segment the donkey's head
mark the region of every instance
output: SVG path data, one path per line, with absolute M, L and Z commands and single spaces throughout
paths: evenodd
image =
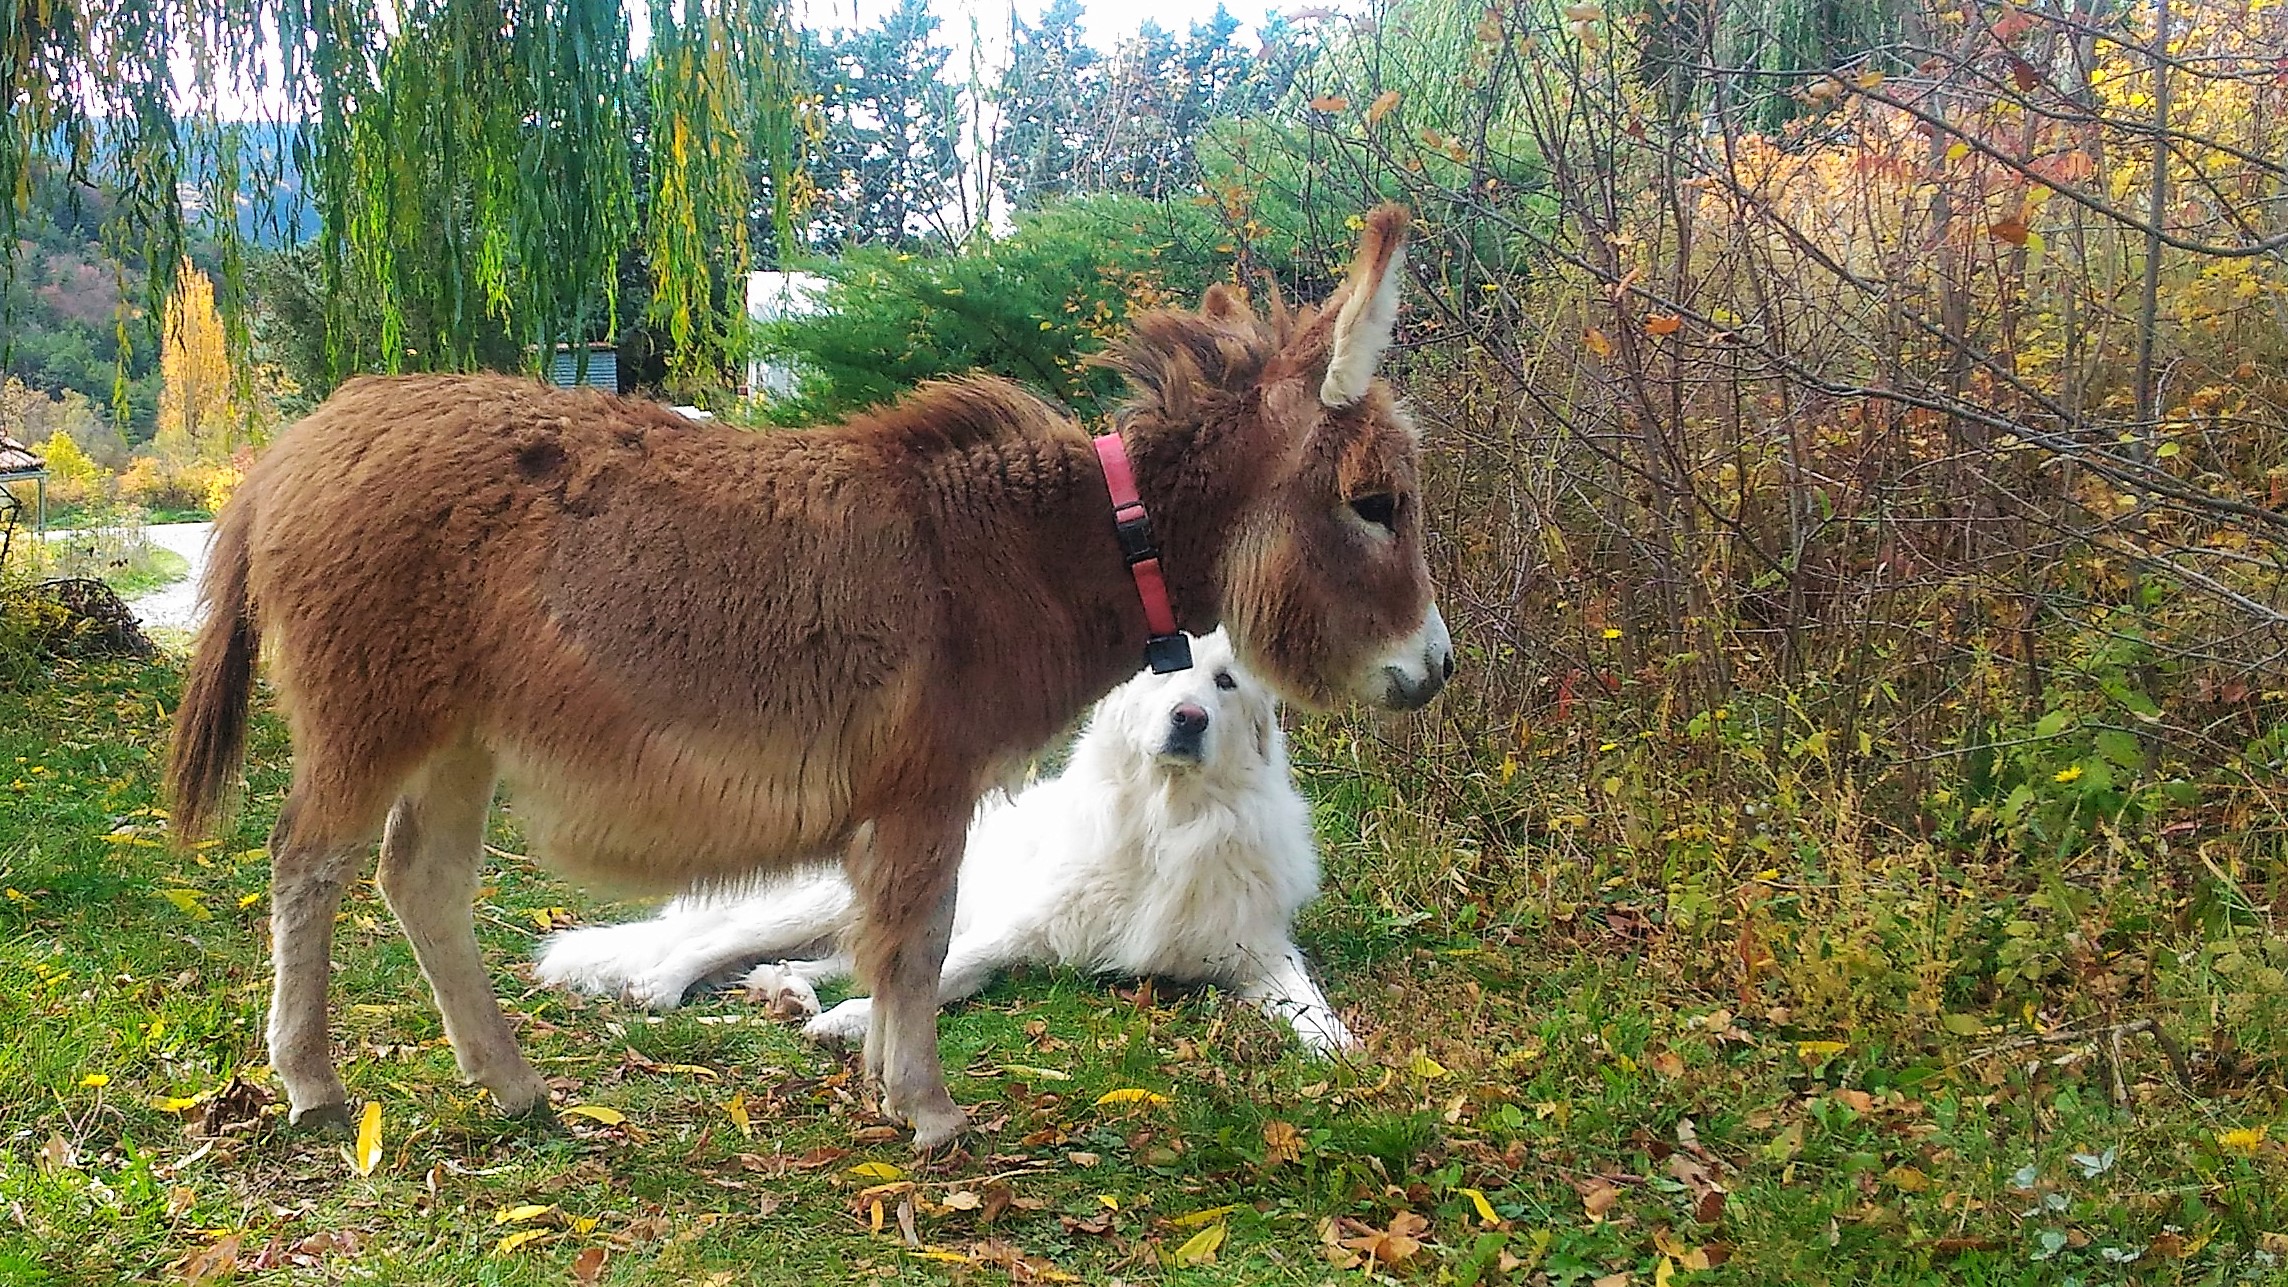
M 1410 219 L 1404 208 L 1388 204 L 1369 214 L 1347 280 L 1322 306 L 1289 311 L 1273 294 L 1269 317 L 1259 317 L 1235 290 L 1213 286 L 1198 312 L 1161 312 L 1139 319 L 1135 337 L 1115 359 L 1138 387 L 1130 424 L 1154 421 L 1179 432 L 1154 436 L 1160 449 L 1193 453 L 1174 471 L 1230 498 L 1214 573 L 1217 612 L 1242 659 L 1292 700 L 1321 707 L 1351 696 L 1400 710 L 1422 707 L 1440 690 L 1453 669 L 1451 640 L 1436 606 L 1424 554 L 1415 427 L 1376 372 L 1392 341 L 1403 275 L 1402 254 Z

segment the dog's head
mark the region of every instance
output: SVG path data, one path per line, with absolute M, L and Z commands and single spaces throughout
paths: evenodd
M 1091 732 L 1116 738 L 1124 751 L 1165 771 L 1217 773 L 1270 761 L 1277 732 L 1274 695 L 1269 688 L 1240 665 L 1223 630 L 1193 640 L 1193 667 L 1169 674 L 1140 673 L 1105 698 L 1092 721 Z

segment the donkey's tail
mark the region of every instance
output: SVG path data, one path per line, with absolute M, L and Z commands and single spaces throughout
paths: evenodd
M 226 811 L 228 789 L 244 755 L 249 702 L 259 643 L 259 627 L 247 592 L 249 528 L 253 519 L 250 494 L 229 505 L 215 526 L 200 594 L 206 613 L 176 715 L 168 775 L 172 829 L 179 842 L 193 841 L 210 831 Z

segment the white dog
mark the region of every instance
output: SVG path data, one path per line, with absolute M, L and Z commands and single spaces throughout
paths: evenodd
M 1194 668 L 1168 675 L 1139 674 L 1097 704 L 1063 774 L 1011 797 L 988 797 L 972 825 L 959 879 L 956 921 L 941 980 L 941 1004 L 974 994 L 1003 967 L 1026 962 L 1069 966 L 1096 972 L 1225 985 L 1289 1025 L 1314 1054 L 1353 1048 L 1357 1043 L 1314 984 L 1289 933 L 1293 916 L 1317 891 L 1319 873 L 1308 808 L 1292 783 L 1272 693 L 1239 666 L 1222 632 L 1194 641 Z M 861 996 L 820 1014 L 815 984 L 853 972 L 842 940 L 855 921 L 853 893 L 839 869 L 822 867 L 769 881 L 741 894 L 679 897 L 649 921 L 565 932 L 547 941 L 536 968 L 544 981 L 667 1010 L 696 983 L 761 960 L 744 981 L 786 1012 L 813 1015 L 804 1031 L 816 1039 L 856 1043 L 869 1027 L 869 1001 Z

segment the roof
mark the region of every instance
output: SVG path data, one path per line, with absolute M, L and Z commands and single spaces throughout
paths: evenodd
M 0 434 L 0 475 L 24 475 L 46 472 L 46 461 L 27 445 L 4 434 Z

